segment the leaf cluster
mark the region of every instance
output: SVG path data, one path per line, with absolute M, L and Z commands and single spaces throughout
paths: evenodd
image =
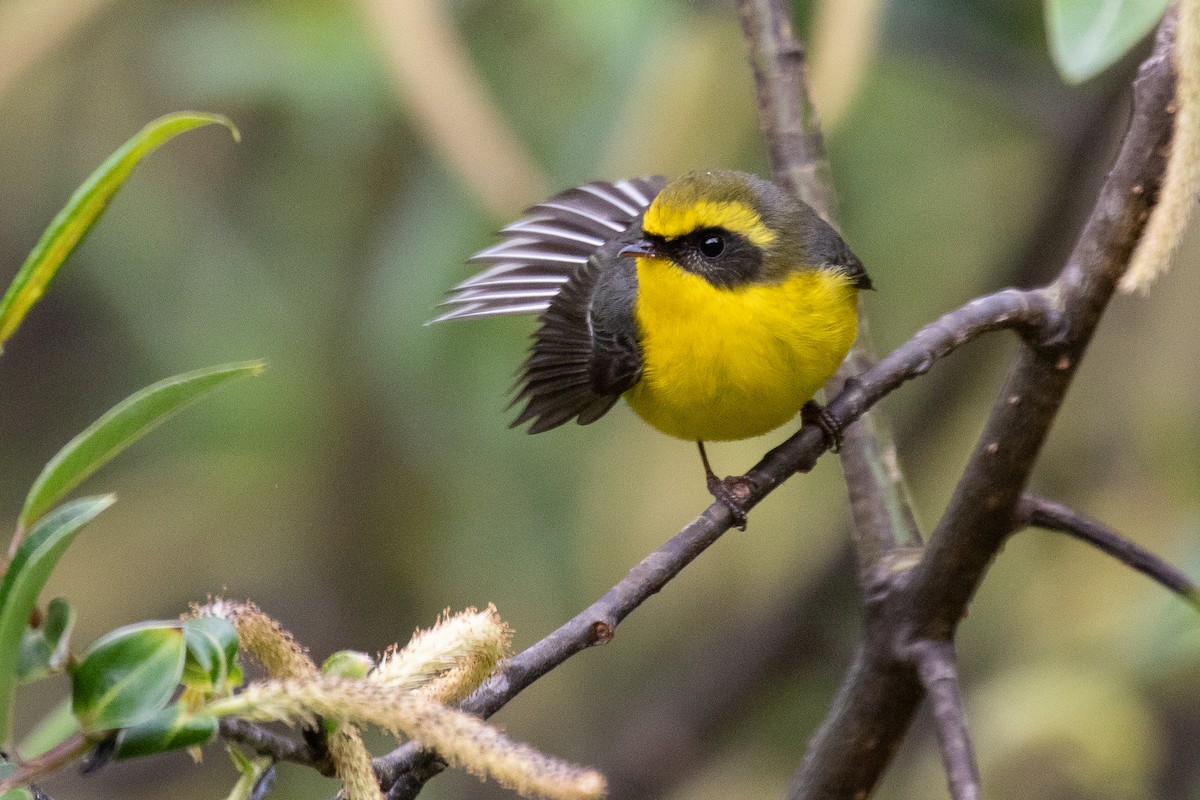
M 286 630 L 251 604 L 216 601 L 181 620 L 136 622 L 104 634 L 77 656 L 70 650 L 75 611 L 60 597 L 39 608 L 38 597 L 61 557 L 83 528 L 116 501 L 112 494 L 62 501 L 77 486 L 129 446 L 189 404 L 231 380 L 263 372 L 262 362 L 242 362 L 193 371 L 150 385 L 115 406 L 57 451 L 34 481 L 18 517 L 0 587 L 0 746 L 0 797 L 11 800 L 42 796 L 33 782 L 86 753 L 84 771 L 94 771 L 110 760 L 136 758 L 184 748 L 194 749 L 220 736 L 223 719 L 278 721 L 296 724 L 315 736 L 351 800 L 379 798 L 378 780 L 356 725 L 371 724 L 435 748 L 448 761 L 526 794 L 553 797 L 594 797 L 604 793 L 604 780 L 597 773 L 561 762 L 515 742 L 473 716 L 446 706 L 471 694 L 509 652 L 511 633 L 494 608 L 448 616 L 428 631 L 418 631 L 405 648 L 393 647 L 377 662 L 365 654 L 346 651 L 330 656 L 320 671 Z M 0 343 L 13 334 L 109 203 L 140 158 L 181 132 L 216 122 L 238 132 L 226 118 L 205 114 L 173 114 L 152 122 L 109 157 L 77 191 L 47 229 L 0 302 Z M 18 686 L 59 674 L 68 676 L 71 696 L 18 743 L 14 742 L 13 715 Z M 230 798 L 260 798 L 273 783 L 275 754 L 248 756 L 230 744 L 230 754 L 240 775 Z M 245 686 L 238 653 L 243 649 L 266 669 L 269 679 Z
M 117 455 L 185 407 L 229 381 L 263 372 L 262 362 L 244 362 L 201 369 L 168 378 L 129 396 L 64 445 L 48 462 L 31 486 L 18 517 L 0 583 L 0 741 L 6 754 L 0 785 L 7 797 L 29 797 L 31 780 L 95 746 L 115 757 L 125 758 L 192 745 L 213 738 L 217 721 L 185 715 L 186 705 L 194 695 L 222 694 L 241 681 L 236 635 L 230 623 L 216 618 L 130 624 L 102 636 L 77 657 L 70 649 L 76 613 L 63 598 L 54 598 L 41 610 L 38 597 L 61 557 L 82 529 L 116 501 L 111 494 L 64 500 L 70 492 Z M 139 161 L 161 145 L 183 132 L 211 124 L 225 125 L 237 138 L 237 130 L 227 118 L 212 114 L 177 113 L 155 120 L 121 146 L 81 185 L 45 231 L 0 300 L 0 345 L 9 339 L 48 289 L 69 257 L 91 230 Z M 18 742 L 14 741 L 13 718 L 18 686 L 65 673 L 70 679 L 70 699 Z M 181 700 L 171 703 L 182 685 Z

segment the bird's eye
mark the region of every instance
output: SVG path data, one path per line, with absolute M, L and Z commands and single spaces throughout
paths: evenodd
M 700 245 L 700 251 L 705 257 L 714 258 L 718 256 L 723 252 L 725 245 L 723 237 L 717 234 L 711 234 L 704 237 Z

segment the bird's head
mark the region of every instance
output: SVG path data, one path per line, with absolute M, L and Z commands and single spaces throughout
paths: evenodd
M 642 237 L 620 251 L 623 256 L 663 259 L 686 271 L 701 276 L 717 287 L 733 288 L 750 283 L 775 283 L 784 280 L 793 270 L 845 264 L 849 258 L 858 263 L 838 234 L 811 209 L 781 190 L 776 184 L 745 172 L 725 170 L 691 172 L 667 184 L 647 208 L 642 223 Z

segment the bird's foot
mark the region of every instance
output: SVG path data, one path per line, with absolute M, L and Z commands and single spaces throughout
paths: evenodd
M 809 400 L 801 407 L 801 418 L 804 423 L 813 423 L 821 429 L 825 437 L 826 443 L 830 451 L 836 454 L 840 451 L 842 443 L 842 434 L 836 421 L 826 412 L 825 408 L 813 400 Z
M 746 530 L 748 509 L 745 507 L 755 487 L 753 480 L 747 476 L 729 476 L 722 479 L 710 473 L 707 478 L 707 488 L 714 499 L 726 506 L 730 511 L 737 528 L 742 531 Z

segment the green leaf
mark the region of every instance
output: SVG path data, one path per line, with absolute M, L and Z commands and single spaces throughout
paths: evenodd
M 134 758 L 202 744 L 211 740 L 217 735 L 219 720 L 214 717 L 190 714 L 179 702 L 163 709 L 144 722 L 122 729 L 117 736 L 114 754 L 115 759 Z
M 228 620 L 214 616 L 203 616 L 183 622 L 187 653 L 182 681 L 190 688 L 206 692 L 225 690 L 232 676 L 241 677 L 241 672 L 236 663 L 238 644 L 236 629 Z
M 22 542 L 0 584 L 0 743 L 8 742 L 11 731 L 11 717 L 21 639 L 41 590 L 63 552 L 83 526 L 112 504 L 115 499 L 112 495 L 74 500 L 55 510 L 39 522 Z
M 252 800 L 257 797 L 262 797 L 270 789 L 273 782 L 275 763 L 269 756 L 260 756 L 250 759 L 232 745 L 226 745 L 229 754 L 241 776 L 225 800 Z
M 68 654 L 70 634 L 76 621 L 74 611 L 63 598 L 54 598 L 49 604 L 44 618 L 38 628 L 27 628 L 23 634 L 18 669 L 18 681 L 24 683 L 39 680 L 61 669 Z
M 65 494 L 126 448 L 193 401 L 231 379 L 260 374 L 266 366 L 260 360 L 209 367 L 169 378 L 135 393 L 111 409 L 61 449 L 44 468 L 30 489 L 18 522 L 25 527 L 35 521 Z
M 321 666 L 321 672 L 325 675 L 355 679 L 363 679 L 376 666 L 375 661 L 370 655 L 359 651 L 343 650 L 331 654 Z
M 1154 28 L 1168 6 L 1169 0 L 1045 0 L 1046 23 L 1051 54 L 1058 70 L 1067 83 L 1077 84 L 1096 76 L 1120 59 Z
M 167 705 L 180 681 L 184 666 L 186 646 L 181 622 L 145 622 L 123 627 L 107 634 L 92 645 L 72 675 L 72 700 L 74 713 L 79 719 L 83 732 L 90 735 L 102 731 L 133 726 L 147 721 Z
M 237 140 L 240 134 L 229 119 L 221 115 L 186 112 L 167 115 L 148 124 L 103 162 L 76 191 L 48 227 L 20 269 L 0 302 L 0 347 L 16 330 L 27 313 L 46 291 L 63 263 L 94 225 L 140 159 L 170 139 L 191 129 L 212 124 L 221 124 L 228 128 Z
M 70 698 L 64 698 L 59 704 L 39 721 L 31 731 L 24 736 L 17 748 L 17 752 L 22 759 L 32 759 L 63 743 L 72 735 L 79 732 L 79 723 L 72 711 Z

